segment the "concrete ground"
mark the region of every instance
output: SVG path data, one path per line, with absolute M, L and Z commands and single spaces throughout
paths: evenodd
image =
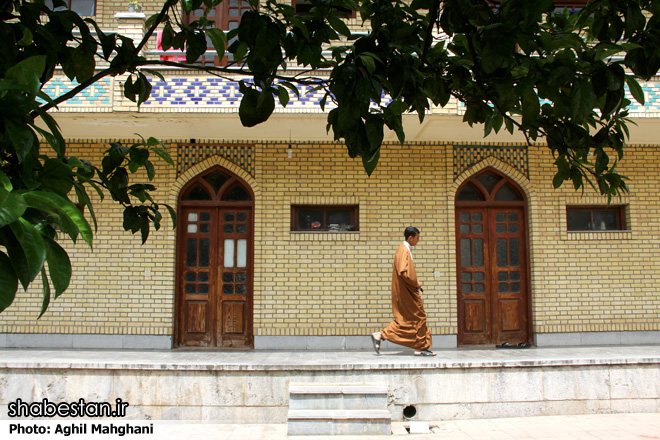
M 84 368 L 178 370 L 218 369 L 223 370 L 280 370 L 284 368 L 313 368 L 322 370 L 348 364 L 358 369 L 391 368 L 393 364 L 400 368 L 413 366 L 417 368 L 460 368 L 477 365 L 486 366 L 591 365 L 597 361 L 602 364 L 624 364 L 628 363 L 657 364 L 660 357 L 660 345 L 642 346 L 548 348 L 523 350 L 441 350 L 435 358 L 412 357 L 410 351 L 388 351 L 378 357 L 372 351 L 352 352 L 265 351 L 223 352 L 76 350 L 0 349 L 0 401 L 11 400 L 17 396 L 7 395 L 1 371 L 5 369 L 37 368 L 76 369 Z M 496 440 L 523 439 L 595 440 L 660 439 L 660 412 L 644 413 L 602 414 L 454 420 L 429 422 L 430 432 L 423 434 L 409 434 L 410 423 L 392 422 L 392 436 L 287 436 L 287 424 L 214 424 L 206 421 L 112 420 L 118 425 L 128 424 L 137 426 L 153 424 L 153 433 L 120 436 L 97 434 L 50 435 L 46 434 L 20 435 L 9 432 L 11 423 L 50 425 L 54 431 L 57 424 L 68 425 L 81 424 L 81 419 L 49 420 L 28 420 L 8 419 L 7 413 L 0 414 L 0 438 L 13 440 L 28 439 L 63 439 L 82 440 L 100 438 L 178 440 L 182 439 L 223 440 L 294 440 L 303 438 L 343 440 L 399 440 L 403 439 L 436 440 Z
M 294 440 L 306 438 L 314 439 L 351 440 L 523 440 L 531 439 L 538 440 L 630 440 L 634 439 L 649 440 L 660 439 L 660 413 L 648 414 L 582 415 L 530 417 L 447 421 L 430 422 L 430 434 L 410 434 L 407 429 L 408 423 L 394 423 L 392 436 L 286 436 L 287 427 L 283 424 L 271 425 L 224 425 L 154 422 L 154 437 L 165 440 L 203 439 L 208 440 Z

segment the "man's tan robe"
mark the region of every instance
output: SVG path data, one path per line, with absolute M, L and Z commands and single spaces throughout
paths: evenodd
M 392 280 L 392 304 L 394 319 L 381 333 L 386 340 L 397 344 L 412 348 L 419 351 L 430 348 L 432 344 L 431 334 L 426 325 L 426 316 L 419 291 L 416 270 L 410 253 L 405 243 L 402 243 L 396 251 L 394 260 Z

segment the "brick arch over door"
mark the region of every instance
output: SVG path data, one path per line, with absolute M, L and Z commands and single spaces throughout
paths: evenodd
M 254 229 L 254 205 L 255 195 L 250 186 L 245 180 L 221 166 L 213 166 L 192 178 L 184 185 L 179 193 L 177 204 L 178 209 L 175 316 L 175 347 L 191 346 L 209 348 L 234 347 L 253 347 Z
M 527 198 L 523 189 L 507 175 L 491 166 L 486 166 L 461 183 L 455 194 L 456 258 L 458 338 L 459 345 L 510 344 L 527 343 L 531 341 L 531 304 Z

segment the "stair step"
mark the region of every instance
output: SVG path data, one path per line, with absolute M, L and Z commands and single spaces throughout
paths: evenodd
M 384 419 L 391 420 L 391 415 L 388 410 L 351 410 L 331 409 L 329 410 L 323 409 L 321 410 L 289 410 L 288 416 L 289 420 L 293 420 L 330 419 L 342 420 L 357 419 Z
M 288 417 L 288 435 L 391 435 L 391 414 L 386 410 L 338 410 L 290 410 Z
M 391 415 L 387 409 L 388 391 L 386 386 L 369 384 L 290 384 L 288 423 L 288 435 L 391 435 Z
M 388 394 L 386 386 L 362 385 L 292 385 L 290 388 L 290 395 L 289 408 L 293 410 L 310 410 L 355 409 L 382 410 L 387 409 L 387 402 Z
M 305 384 L 292 384 L 289 389 L 291 394 L 303 394 L 307 393 L 324 394 L 387 394 L 388 392 L 386 385 L 358 384 L 341 384 L 335 385 L 325 384 L 321 385 Z

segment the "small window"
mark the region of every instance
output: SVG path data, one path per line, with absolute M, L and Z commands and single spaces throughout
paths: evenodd
M 458 195 L 457 198 L 458 201 L 484 201 L 485 199 L 483 195 L 476 189 L 472 185 L 468 184 L 461 191 Z
M 188 191 L 188 193 L 184 196 L 183 200 L 212 200 L 211 196 L 206 189 L 198 184 Z
M 506 184 L 501 188 L 495 196 L 494 201 L 521 201 L 523 200 L 517 192 L 510 185 Z
M 293 205 L 292 212 L 291 231 L 298 231 L 325 232 L 343 232 L 358 231 L 358 205 L 352 205 L 326 206 L 318 205 Z
M 617 231 L 626 230 L 625 219 L 625 206 L 595 206 L 591 207 L 567 207 L 567 231 Z
M 95 16 L 96 0 L 63 0 L 67 8 L 81 16 Z M 65 9 L 61 7 L 53 8 L 53 0 L 45 0 L 45 5 L 49 8 L 55 10 L 60 10 Z
M 227 201 L 251 201 L 252 199 L 248 191 L 239 184 L 237 183 L 223 196 L 222 200 Z

